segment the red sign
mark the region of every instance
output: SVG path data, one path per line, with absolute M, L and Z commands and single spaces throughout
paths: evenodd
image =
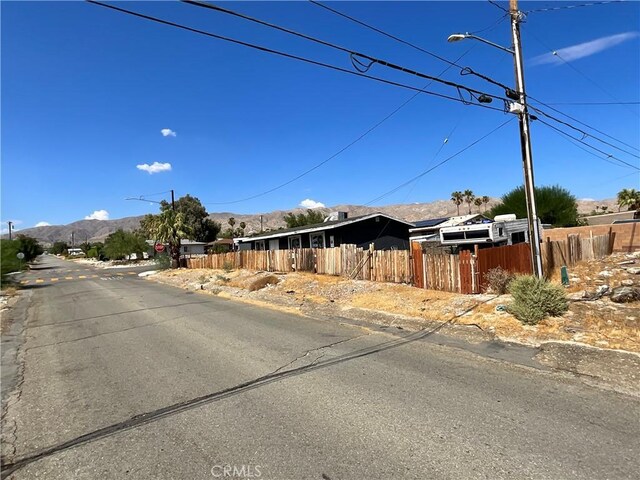
M 162 253 L 165 249 L 165 246 L 163 244 L 159 243 L 156 243 L 154 247 L 156 252 Z

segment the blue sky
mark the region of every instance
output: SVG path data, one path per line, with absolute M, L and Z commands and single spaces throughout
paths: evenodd
M 124 198 L 175 190 L 177 197 L 189 193 L 201 199 L 210 212 L 256 213 L 297 207 L 305 198 L 326 205 L 365 204 L 471 144 L 513 116 L 501 112 L 421 94 L 356 144 L 308 175 L 272 193 L 245 202 L 227 203 L 253 196 L 289 180 L 338 152 L 407 101 L 415 92 L 242 47 L 81 2 L 4 2 L 2 10 L 2 221 L 14 220 L 21 229 L 41 223 L 62 224 L 88 217 L 111 219 L 157 211 L 157 205 Z M 640 144 L 640 109 L 638 105 L 579 105 L 575 102 L 638 102 L 640 98 L 640 3 L 628 2 L 530 13 L 522 27 L 527 94 L 631 146 L 598 136 L 637 155 Z M 501 9 L 487 2 L 333 2 L 328 5 L 448 59 L 470 67 L 508 86 L 514 85 L 512 56 L 471 39 L 447 44 L 448 34 L 469 31 L 506 46 L 511 46 L 509 23 Z M 478 195 L 499 196 L 523 182 L 518 129 L 516 118 L 501 129 L 405 188 L 374 202 L 378 205 L 448 199 L 452 191 L 470 188 Z M 449 65 L 307 2 L 294 2 L 224 2 L 225 7 L 435 76 Z M 586 153 L 540 122 L 532 122 L 532 138 L 536 185 L 561 184 L 579 198 L 611 198 L 622 188 L 640 188 L 638 170 Z M 225 14 L 175 2 L 119 2 L 117 6 L 354 70 L 348 55 Z M 441 77 L 500 97 L 505 92 L 454 67 Z M 420 88 L 428 81 L 375 64 L 367 73 Z M 585 141 L 633 165 L 640 166 L 638 158 L 586 137 Z M 520 2 L 523 12 L 586 2 Z M 433 83 L 427 89 L 456 97 L 455 89 Z M 539 104 L 533 104 L 577 127 L 581 125 Z M 581 139 L 581 134 L 550 120 L 552 124 Z M 156 201 L 170 196 L 166 193 L 147 197 Z

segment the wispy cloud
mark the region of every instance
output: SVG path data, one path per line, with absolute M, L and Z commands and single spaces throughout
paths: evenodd
M 587 42 L 563 48 L 552 53 L 548 53 L 534 57 L 531 61 L 531 65 L 554 64 L 561 64 L 563 61 L 568 62 L 593 55 L 613 47 L 619 44 L 640 36 L 640 32 L 627 32 L 600 38 Z
M 108 211 L 104 210 L 96 210 L 91 214 L 85 217 L 85 220 L 107 220 L 109 219 L 109 215 Z
M 316 201 L 311 199 L 306 199 L 302 201 L 301 201 L 299 205 L 301 207 L 308 208 L 306 209 L 324 208 L 325 204 Z
M 178 134 L 174 131 L 168 128 L 163 128 L 165 129 L 161 129 L 161 134 L 165 137 L 171 136 L 172 137 L 176 137 L 177 135 Z
M 35 228 L 36 227 L 50 226 L 51 224 L 45 221 L 42 221 L 35 224 Z
M 155 162 L 151 165 L 147 164 L 140 164 L 135 167 L 141 171 L 145 171 L 151 174 L 157 173 L 165 171 L 169 171 L 173 168 L 170 163 L 163 163 Z

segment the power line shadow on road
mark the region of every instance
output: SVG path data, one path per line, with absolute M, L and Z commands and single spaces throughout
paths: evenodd
M 323 361 L 283 371 L 268 374 L 232 387 L 135 416 L 127 420 L 99 429 L 25 457 L 18 459 L 12 463 L 5 463 L 3 458 L 1 478 L 5 478 L 24 466 L 62 451 L 99 440 L 121 432 L 127 431 L 189 410 L 233 396 L 285 379 L 350 361 L 411 343 L 426 337 L 436 332 L 453 320 L 448 320 L 432 330 L 423 330 L 395 339 L 358 350 Z
M 1 478 L 5 478 L 17 470 L 38 460 L 54 455 L 59 452 L 106 438 L 118 433 L 134 429 L 180 413 L 228 398 L 282 380 L 347 362 L 392 349 L 427 338 L 447 326 L 453 324 L 455 320 L 490 300 L 479 303 L 458 314 L 430 329 L 423 329 L 410 334 L 328 359 L 323 361 L 319 361 L 321 357 L 309 364 L 300 367 L 284 370 L 280 367 L 268 374 L 232 387 L 181 402 L 152 411 L 137 415 L 126 420 L 102 428 L 32 454 L 8 463 L 2 457 Z

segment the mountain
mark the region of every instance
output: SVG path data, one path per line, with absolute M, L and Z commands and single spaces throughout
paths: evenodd
M 73 234 L 76 244 L 86 241 L 103 241 L 110 234 L 119 229 L 130 231 L 139 227 L 139 223 L 143 216 L 137 216 L 111 220 L 85 220 L 77 221 L 67 225 L 59 225 L 28 228 L 16 232 L 34 237 L 44 243 L 52 243 L 56 241 L 65 241 L 70 242 Z M 351 205 L 339 205 L 328 208 L 318 209 L 327 215 L 331 212 L 344 211 L 351 217 L 377 212 L 381 212 L 404 220 L 412 221 L 456 215 L 456 206 L 449 200 L 440 200 L 428 203 L 402 204 L 374 207 Z M 297 208 L 290 210 L 281 210 L 260 214 L 237 214 L 230 212 L 210 213 L 208 217 L 222 224 L 223 229 L 227 228 L 229 217 L 234 217 L 236 228 L 242 222 L 246 223 L 245 233 L 260 232 L 262 216 L 262 229 L 267 230 L 286 226 L 283 217 L 290 212 L 296 213 L 306 212 L 305 208 Z M 607 205 L 611 212 L 617 211 L 616 199 L 598 200 L 578 200 L 578 211 L 582 214 L 587 214 L 593 211 L 598 206 Z M 468 205 L 463 203 L 460 207 L 460 215 L 468 212 Z M 488 204 L 489 208 L 499 201 L 493 197 Z M 472 212 L 478 212 L 477 207 L 472 206 Z M 7 238 L 6 234 L 1 238 Z

